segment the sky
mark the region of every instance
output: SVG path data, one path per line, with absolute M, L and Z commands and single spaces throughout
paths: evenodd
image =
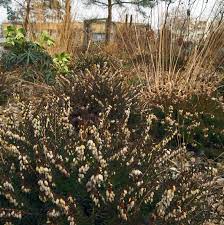
M 74 0 L 75 3 L 73 5 L 74 18 L 78 20 L 82 20 L 92 18 L 105 18 L 107 14 L 107 12 L 105 8 L 101 8 L 97 6 L 90 5 L 88 6 L 83 4 L 83 0 Z M 132 14 L 134 18 L 135 21 L 140 22 L 151 22 L 149 21 L 149 17 L 145 18 L 135 11 L 134 7 L 127 6 L 129 7 L 115 8 L 114 7 L 113 14 L 113 20 L 117 21 L 120 20 L 124 20 L 125 15 L 128 14 Z M 193 8 L 192 15 L 197 16 L 203 11 L 202 18 L 205 18 L 204 19 L 208 18 L 216 0 L 190 0 L 192 1 L 196 1 Z M 163 3 L 158 6 L 154 8 L 151 14 L 155 21 L 159 18 L 158 13 L 164 11 L 165 7 L 164 3 Z M 7 20 L 6 10 L 2 7 L 0 7 L 0 23 Z M 187 7 L 188 0 L 176 0 L 177 4 L 176 2 L 173 7 L 178 4 L 179 1 L 183 1 L 183 7 Z M 150 10 L 149 9 L 145 12 L 149 14 Z M 206 7 L 203 6 L 205 6 L 204 2 L 205 2 L 207 1 Z

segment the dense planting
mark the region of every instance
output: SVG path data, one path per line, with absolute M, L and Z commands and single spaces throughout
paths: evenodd
M 24 103 L 22 101 L 17 113 L 6 113 L 1 124 L 1 155 L 2 153 L 0 188 L 0 211 L 1 221 L 19 224 L 115 224 L 123 223 L 128 224 L 136 224 L 135 220 L 145 220 L 153 221 L 157 224 L 202 224 L 207 221 L 215 221 L 221 224 L 223 213 L 219 200 L 223 198 L 222 188 L 217 185 L 214 179 L 216 173 L 214 169 L 201 160 L 197 165 L 192 161 L 188 161 L 190 156 L 182 145 L 176 148 L 169 147 L 169 143 L 177 133 L 177 127 L 173 126 L 168 136 L 155 144 L 150 134 L 151 125 L 156 118 L 155 114 L 142 113 L 142 124 L 139 129 L 134 129 L 129 126 L 130 108 L 126 108 L 119 119 L 113 121 L 108 116 L 113 107 L 104 108 L 106 109 L 98 115 L 98 122 L 90 124 L 86 123 L 82 124 L 77 128 L 70 123 L 70 115 L 73 110 L 70 104 L 70 98 L 54 96 L 47 101 Z
M 165 225 L 224 225 L 224 180 L 223 176 L 224 138 L 224 111 L 222 59 L 217 56 L 217 46 L 221 46 L 224 30 L 221 26 L 212 32 L 199 43 L 191 42 L 186 38 L 172 40 L 170 31 L 164 25 L 157 37 L 152 37 L 149 30 L 138 33 L 126 24 L 124 36 L 116 39 L 116 43 L 88 46 L 75 54 L 72 48 L 70 52 L 54 49 L 55 42 L 46 32 L 38 34 L 35 41 L 26 34 L 23 28 L 9 26 L 6 32 L 6 41 L 0 67 L 0 225 Z M 130 39 L 122 42 L 124 38 Z

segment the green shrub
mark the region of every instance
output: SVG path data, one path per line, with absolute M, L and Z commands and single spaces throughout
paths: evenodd
M 62 74 L 67 74 L 69 72 L 70 68 L 69 69 L 70 59 L 70 55 L 68 53 L 62 52 L 63 53 L 56 54 L 53 59 L 53 61 L 57 71 Z
M 2 55 L 1 62 L 6 70 L 10 70 L 14 69 L 18 67 L 23 68 L 24 72 L 24 78 L 32 81 L 31 77 L 34 77 L 32 71 L 33 70 L 37 71 L 42 73 L 43 79 L 46 83 L 50 84 L 53 83 L 55 78 L 53 66 L 53 61 L 51 57 L 43 47 L 37 43 L 30 41 L 26 39 L 24 30 L 21 28 L 17 28 L 13 26 L 8 26 L 6 32 L 6 43 L 5 48 L 8 50 Z
M 154 114 L 140 110 L 141 118 L 139 125 L 133 128 L 129 121 L 133 110 L 129 104 L 124 104 L 120 113 L 115 120 L 111 118 L 111 111 L 116 111 L 116 104 L 103 108 L 97 113 L 97 120 L 86 120 L 77 127 L 71 124 L 71 115 L 78 106 L 73 104 L 69 97 L 63 96 L 46 96 L 45 100 L 40 101 L 20 102 L 17 106 L 17 110 L 8 110 L 3 113 L 0 124 L 0 151 L 1 155 L 0 176 L 0 223 L 12 222 L 14 224 L 32 225 L 57 224 L 100 225 L 137 224 L 145 219 L 157 225 L 162 224 L 172 225 L 189 224 L 201 225 L 208 221 L 221 224 L 223 213 L 220 209 L 223 201 L 223 189 L 215 184 L 215 170 L 201 160 L 195 163 L 182 145 L 172 149 L 168 147 L 169 143 L 178 133 L 176 124 L 171 125 L 169 133 L 160 141 L 156 142 L 151 134 L 151 127 L 157 118 Z M 75 88 L 72 96 L 76 96 Z
M 54 46 L 55 42 L 52 38 L 48 33 L 49 32 L 44 31 L 43 32 L 42 31 L 38 40 L 39 45 L 43 48 L 48 47 Z

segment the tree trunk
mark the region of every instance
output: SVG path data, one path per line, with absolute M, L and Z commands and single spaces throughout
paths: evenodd
M 28 30 L 29 20 L 31 8 L 31 0 L 28 0 L 27 2 L 25 15 L 24 26 L 24 27 L 26 34 Z
M 108 44 L 111 40 L 112 23 L 112 0 L 108 0 L 108 15 L 106 23 L 106 44 Z

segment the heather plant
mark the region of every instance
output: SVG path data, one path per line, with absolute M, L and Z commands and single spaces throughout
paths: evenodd
M 166 136 L 173 124 L 177 124 L 179 131 L 179 137 L 175 137 L 172 143 L 175 147 L 179 141 L 185 142 L 188 150 L 193 151 L 197 154 L 205 154 L 208 158 L 217 159 L 223 153 L 224 135 L 223 131 L 224 127 L 223 114 L 223 99 L 216 91 L 212 90 L 212 83 L 210 87 L 206 80 L 204 84 L 201 80 L 197 85 L 201 84 L 202 89 L 198 92 L 198 86 L 193 92 L 183 91 L 178 94 L 178 89 L 169 96 L 170 92 L 167 83 L 162 83 L 160 87 L 163 91 L 157 94 L 156 87 L 149 91 L 145 86 L 148 82 L 138 82 L 141 84 L 130 84 L 130 81 L 119 71 L 114 72 L 113 70 L 107 67 L 101 68 L 96 66 L 90 71 L 86 71 L 80 75 L 73 74 L 69 77 L 59 79 L 59 83 L 63 93 L 66 93 L 71 99 L 71 104 L 76 107 L 71 117 L 74 124 L 82 123 L 85 121 L 97 121 L 98 115 L 102 110 L 110 105 L 113 106 L 109 116 L 112 119 L 116 120 L 124 112 L 125 106 L 132 108 L 129 122 L 134 126 L 140 126 L 141 120 L 141 113 L 139 113 L 139 108 L 143 107 L 152 111 L 157 116 L 157 120 L 153 124 L 153 128 L 151 131 L 152 136 L 156 139 L 162 140 Z M 217 81 L 211 79 L 211 83 Z
M 177 124 L 178 126 L 180 136 L 178 138 L 182 141 L 186 143 L 188 150 L 193 151 L 197 154 L 201 155 L 205 155 L 209 158 L 216 159 L 222 159 L 219 157 L 223 155 L 224 133 L 224 123 L 223 116 L 224 110 L 223 105 L 223 101 L 222 97 L 214 97 L 205 95 L 198 95 L 192 96 L 188 99 L 176 101 L 169 101 L 167 98 L 166 104 L 164 101 L 159 103 L 155 104 L 155 102 L 150 106 L 158 119 L 154 125 L 153 134 L 155 137 L 160 139 L 164 137 L 169 129 L 169 126 L 173 124 Z
M 115 120 L 120 118 L 124 113 L 127 108 L 131 108 L 131 121 L 136 124 L 140 117 L 139 108 L 141 103 L 140 103 L 138 87 L 130 86 L 127 81 L 123 75 L 119 70 L 114 71 L 114 69 L 106 66 L 102 67 L 96 65 L 90 70 L 86 70 L 81 74 L 71 73 L 69 77 L 59 76 L 56 88 L 57 92 L 55 93 L 64 93 L 70 97 L 71 103 L 74 108 L 74 112 L 71 114 L 74 123 L 81 122 L 87 118 L 91 120 L 96 121 L 100 113 L 110 106 L 112 107 L 110 112 L 108 116 L 111 120 Z
M 1 72 L 0 73 L 0 105 L 3 105 L 7 100 L 8 96 L 8 92 L 6 82 L 6 77 L 2 75 L 4 74 Z
M 97 54 L 96 52 L 88 52 L 84 54 L 81 54 L 73 63 L 72 69 L 77 72 L 83 72 L 86 70 L 90 70 L 95 66 L 97 65 L 98 67 L 103 68 L 106 66 L 109 67 L 114 68 L 115 70 L 120 68 L 121 67 L 121 63 L 120 60 L 107 54 L 98 49 L 98 50 Z M 100 54 L 99 52 L 100 51 Z
M 1 156 L 0 179 L 0 223 L 27 224 L 39 225 L 48 224 L 98 224 L 138 224 L 141 220 L 145 220 L 149 223 L 177 225 L 182 224 L 203 224 L 208 221 L 217 224 L 223 224 L 223 188 L 216 183 L 216 171 L 208 164 L 202 161 L 195 163 L 195 159 L 190 156 L 183 145 L 173 148 L 168 144 L 178 133 L 176 123 L 170 129 L 170 133 L 160 141 L 155 142 L 150 133 L 151 127 L 157 117 L 149 112 L 141 111 L 141 122 L 137 128 L 129 125 L 131 108 L 125 105 L 121 115 L 116 120 L 112 120 L 109 116 L 113 106 L 109 106 L 99 112 L 97 121 L 79 124 L 75 126 L 70 122 L 70 116 L 76 106 L 72 108 L 70 98 L 65 96 L 46 96 L 46 99 L 27 102 L 18 101 L 17 110 L 4 110 L 0 123 L 1 128 L 0 145 Z
M 11 72 L 1 71 L 0 74 L 0 106 L 6 106 L 10 98 L 16 90 L 15 86 L 19 83 L 19 72 L 17 71 Z

